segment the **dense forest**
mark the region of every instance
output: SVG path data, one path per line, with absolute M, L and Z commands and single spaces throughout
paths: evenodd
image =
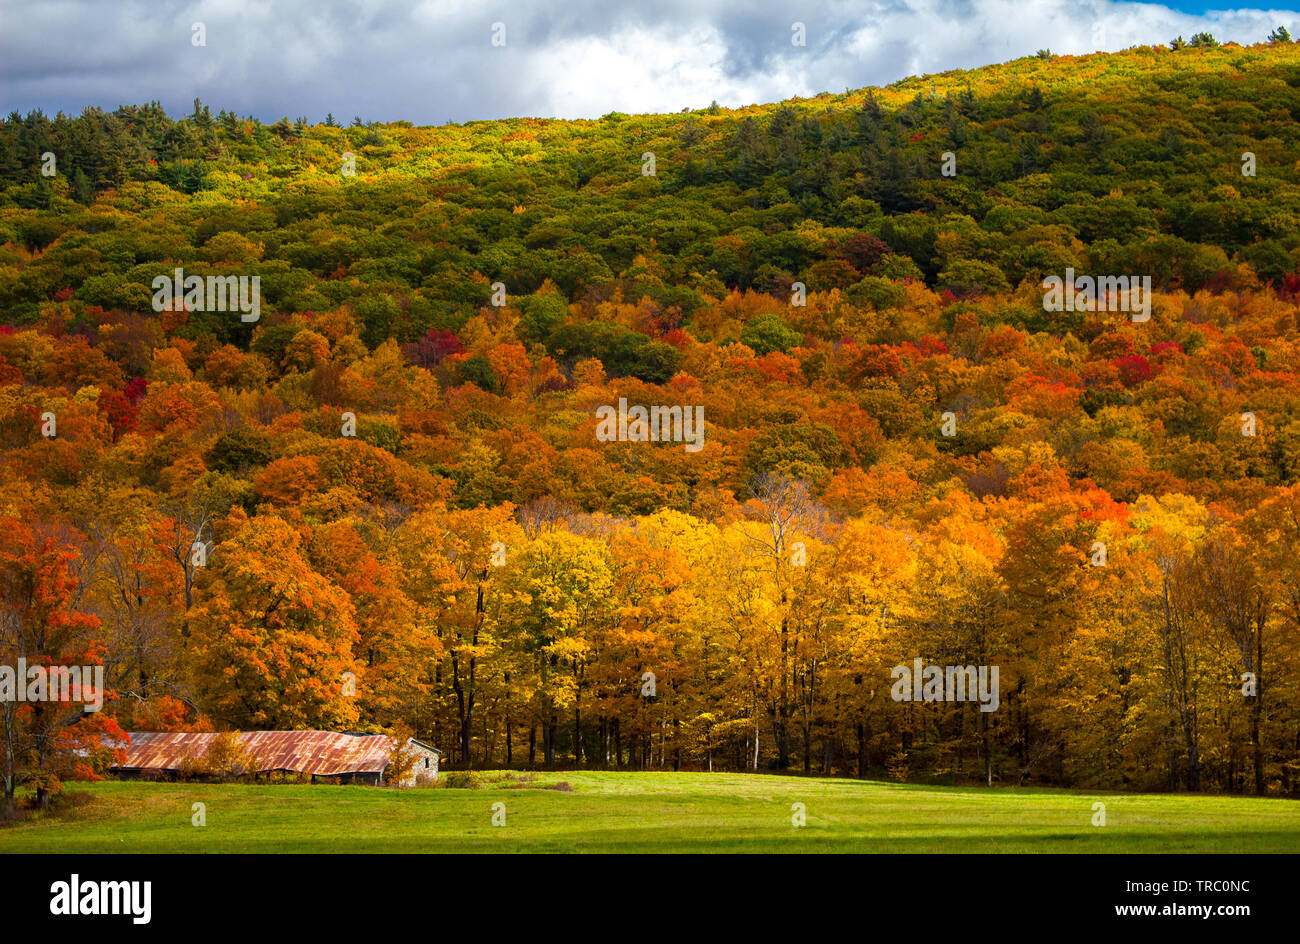
M 201 104 L 174 120 L 156 103 L 69 116 L 9 115 L 0 129 L 0 663 L 104 664 L 111 698 L 98 714 L 74 704 L 3 704 L 5 792 L 102 774 L 123 731 L 293 728 L 409 732 L 445 750 L 450 765 L 786 770 L 931 781 L 1297 793 L 1300 773 L 1300 45 L 1276 41 L 1247 48 L 1200 42 L 1077 57 L 1052 54 L 773 105 L 570 121 L 525 118 L 434 127 L 286 118 L 270 125 Z M 1150 319 L 1112 310 L 1045 311 L 1043 279 L 1069 272 L 1151 278 Z M 894 699 L 891 669 L 914 662 L 999 667 L 999 704 Z M 620 403 L 702 408 L 704 447 L 598 436 L 598 410 Z M 262 301 L 255 321 L 201 304 L 157 305 L 155 279 L 185 275 L 258 278 Z

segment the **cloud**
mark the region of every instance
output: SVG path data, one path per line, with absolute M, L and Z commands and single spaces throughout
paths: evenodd
M 189 110 L 192 98 L 268 121 L 291 116 L 408 120 L 423 124 L 514 116 L 583 118 L 611 112 L 672 111 L 718 103 L 736 106 L 891 82 L 909 75 L 997 63 L 1048 48 L 1061 54 L 1114 50 L 1208 30 L 1222 41 L 1259 42 L 1279 23 L 1300 35 L 1300 12 L 1247 10 L 1186 13 L 1156 4 L 1094 0 L 797 0 L 669 0 L 651 5 L 639 0 L 290 0 L 273 4 L 224 0 L 100 3 L 93 0 L 0 1 L 0 105 L 5 113 L 40 108 L 49 113 L 159 100 L 173 114 Z M 505 47 L 490 43 L 495 22 L 506 24 Z M 791 44 L 793 23 L 805 24 L 806 46 Z M 192 24 L 204 24 L 206 46 L 192 45 Z

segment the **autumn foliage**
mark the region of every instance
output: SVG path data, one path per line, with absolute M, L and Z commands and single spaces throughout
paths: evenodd
M 127 108 L 95 125 L 136 159 L 93 169 L 88 201 L 20 166 L 0 165 L 0 658 L 101 661 L 114 695 L 94 717 L 65 706 L 3 706 L 12 751 L 5 790 L 103 773 L 122 730 L 403 730 L 441 748 L 451 766 L 561 765 L 810 771 L 937 781 L 1296 793 L 1300 771 L 1300 366 L 1296 50 L 1229 47 L 1034 60 L 772 106 L 568 123 L 525 119 L 440 128 L 297 126 Z M 148 283 L 181 263 L 195 272 L 261 276 L 265 297 L 257 324 L 229 312 L 152 310 Z M 1066 270 L 1152 275 L 1151 319 L 1119 311 L 1044 311 L 1042 278 Z M 598 439 L 596 409 L 620 402 L 704 408 L 705 446 Z M 940 666 L 998 666 L 1000 703 L 894 700 L 891 669 L 917 660 Z M 79 119 L 8 118 L 0 127 L 7 156 L 75 139 Z M 641 177 L 636 154 L 656 150 L 660 176 Z M 937 173 L 943 150 L 958 152 L 958 178 Z M 1259 178 L 1241 176 L 1242 149 L 1258 152 Z M 343 150 L 357 152 L 357 178 L 336 172 Z

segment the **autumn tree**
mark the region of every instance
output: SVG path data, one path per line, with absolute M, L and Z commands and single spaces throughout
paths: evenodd
M 236 523 L 237 530 L 214 549 L 202 576 L 191 615 L 193 683 L 200 698 L 214 716 L 227 724 L 248 728 L 351 728 L 359 716 L 355 703 L 344 691 L 344 672 L 358 672 L 353 650 L 358 641 L 354 606 L 345 593 L 315 570 L 306 556 L 302 534 L 279 518 L 258 516 Z
M 98 618 L 73 607 L 75 581 L 69 569 L 77 554 L 49 525 L 32 525 L 7 517 L 0 520 L 5 539 L 0 545 L 0 718 L 3 726 L 0 744 L 5 809 L 13 811 L 18 787 L 31 785 L 41 806 L 60 792 L 64 778 L 89 779 L 106 768 L 113 756 L 113 748 L 126 734 L 101 710 L 112 694 L 82 674 L 90 667 L 102 667 L 104 651 Z M 68 669 L 82 676 L 79 693 L 58 683 L 59 678 L 69 679 Z

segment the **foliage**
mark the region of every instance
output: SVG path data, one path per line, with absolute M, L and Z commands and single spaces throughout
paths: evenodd
M 1292 793 L 1297 790 L 1300 491 L 1300 164 L 1300 50 L 1280 40 L 1245 49 L 1198 36 L 1191 45 L 1088 56 L 1043 56 L 779 105 L 568 122 L 519 119 L 454 126 L 264 124 L 204 108 L 175 121 L 154 105 L 55 117 L 12 115 L 0 125 L 0 510 L 8 541 L 0 558 L 0 658 L 102 661 L 111 696 L 100 713 L 9 706 L 7 793 L 102 773 L 121 730 L 300 727 L 410 731 L 447 751 L 448 764 L 820 772 L 901 779 Z M 890 670 L 913 661 L 1001 668 L 1001 706 L 892 700 Z M 260 320 L 225 311 L 152 309 L 152 284 L 184 261 L 187 273 L 260 278 Z M 1149 320 L 1107 310 L 1046 311 L 1042 278 L 1066 272 L 1152 277 Z M 596 410 L 620 403 L 703 408 L 703 445 L 598 439 Z M 640 175 L 643 150 L 658 153 L 658 177 Z M 46 149 L 60 159 L 54 179 L 38 173 Z M 339 170 L 346 150 L 358 155 L 355 177 Z

